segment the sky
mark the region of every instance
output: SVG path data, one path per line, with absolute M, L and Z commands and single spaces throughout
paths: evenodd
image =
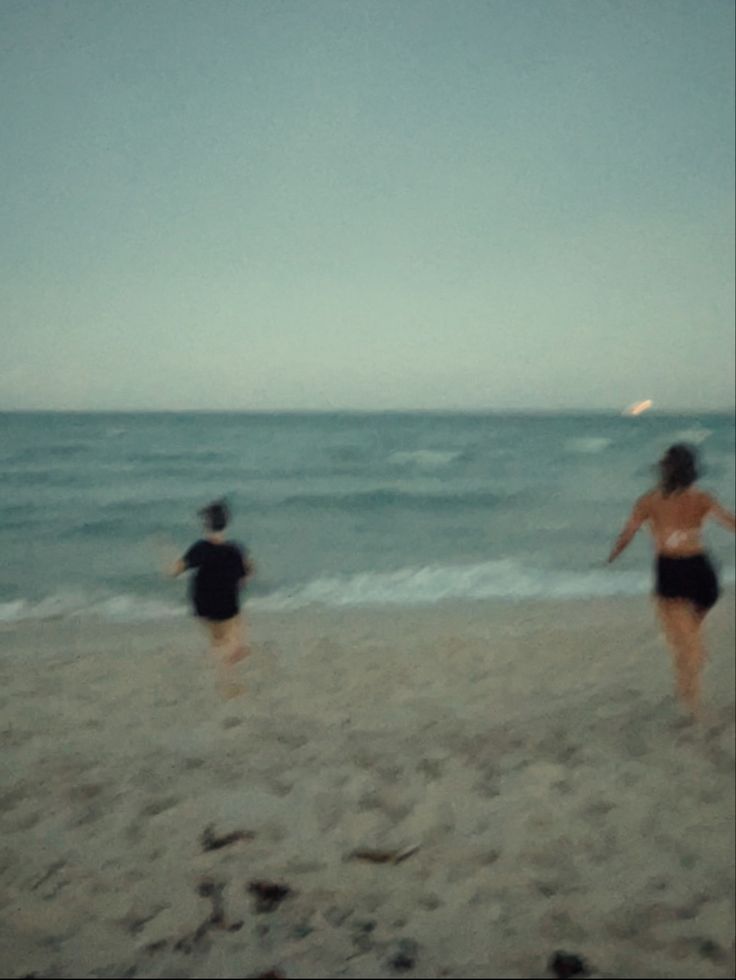
M 0 15 L 0 410 L 156 410 L 617 409 L 644 397 L 663 409 L 731 409 L 734 401 L 734 4 L 729 0 L 338 0 L 143 0 L 34 3 L 3 0 Z

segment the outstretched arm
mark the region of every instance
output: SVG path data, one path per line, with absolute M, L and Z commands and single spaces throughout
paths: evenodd
M 255 573 L 255 564 L 249 556 L 244 556 L 243 560 L 244 574 L 240 579 L 239 583 L 241 588 L 245 587 L 248 581 L 252 578 Z
M 711 497 L 711 504 L 708 514 L 715 520 L 732 531 L 736 532 L 736 515 L 722 506 L 715 498 Z
M 643 498 L 637 502 L 632 512 L 628 521 L 615 543 L 613 548 L 608 558 L 609 564 L 616 560 L 619 556 L 629 545 L 644 522 L 647 518 L 646 509 Z
M 179 559 L 170 564 L 167 570 L 168 575 L 173 578 L 177 577 L 187 570 L 188 565 L 181 559 Z
M 205 543 L 200 540 L 189 548 L 180 558 L 170 563 L 166 571 L 170 577 L 175 578 L 188 571 L 201 567 L 203 561 L 206 553 Z

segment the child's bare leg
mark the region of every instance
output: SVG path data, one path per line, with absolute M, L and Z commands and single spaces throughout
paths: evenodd
M 243 614 L 239 614 L 230 621 L 232 625 L 231 630 L 231 651 L 229 655 L 229 662 L 234 665 L 248 657 L 250 653 L 247 637 L 247 623 Z
M 703 617 L 689 602 L 677 600 L 659 599 L 658 609 L 666 637 L 672 650 L 675 665 L 677 693 L 682 703 L 695 718 L 699 715 L 701 702 L 701 676 L 705 655 L 701 634 L 701 628 Z
M 215 667 L 217 691 L 223 699 L 229 700 L 245 692 L 245 687 L 235 679 L 233 668 L 236 661 L 232 660 L 234 647 L 233 640 L 233 620 L 221 622 L 208 622 L 210 638 L 210 652 Z

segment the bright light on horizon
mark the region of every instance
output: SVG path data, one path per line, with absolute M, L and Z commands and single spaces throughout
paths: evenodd
M 649 399 L 634 403 L 626 409 L 623 414 L 630 416 L 637 416 L 649 410 L 653 407 L 653 401 Z

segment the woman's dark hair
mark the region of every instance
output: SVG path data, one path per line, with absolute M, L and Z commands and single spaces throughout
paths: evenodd
M 675 444 L 668 449 L 659 464 L 662 489 L 666 497 L 690 486 L 699 478 L 697 458 L 695 449 L 685 444 Z
M 201 509 L 199 512 L 209 530 L 216 532 L 224 530 L 229 522 L 230 516 L 228 505 L 224 500 L 216 501 Z

